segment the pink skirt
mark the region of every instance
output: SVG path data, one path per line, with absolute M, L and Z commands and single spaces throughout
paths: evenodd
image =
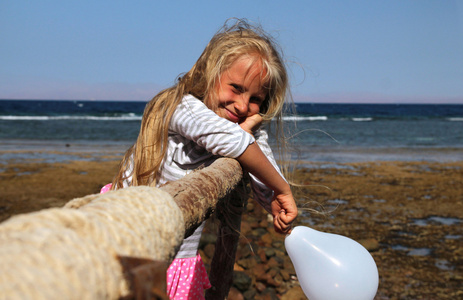
M 187 299 L 194 300 L 205 299 L 204 294 L 204 290 L 210 288 L 211 286 L 205 267 L 200 255 L 198 253 L 196 257 L 174 259 L 167 271 L 167 292 L 170 299 L 181 300 Z
M 170 299 L 179 300 L 200 300 L 205 299 L 204 294 L 204 290 L 210 288 L 211 286 L 206 269 L 201 257 L 198 253 L 195 257 L 174 259 L 173 261 L 167 270 L 167 293 Z M 107 184 L 101 189 L 100 193 L 105 193 L 111 189 L 111 184 Z

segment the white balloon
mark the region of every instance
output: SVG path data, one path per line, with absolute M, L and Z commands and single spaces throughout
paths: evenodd
M 339 299 L 368 300 L 373 299 L 377 291 L 379 279 L 377 267 L 373 258 L 365 248 L 357 242 L 349 238 L 339 235 L 321 232 L 304 226 L 296 226 L 285 239 L 285 247 L 295 268 L 298 279 L 305 294 L 310 300 L 335 300 Z

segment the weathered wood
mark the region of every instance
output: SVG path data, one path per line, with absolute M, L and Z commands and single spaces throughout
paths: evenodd
M 190 235 L 203 221 L 207 219 L 214 210 L 219 200 L 224 197 L 234 189 L 241 180 L 243 176 L 243 172 L 241 166 L 236 160 L 227 158 L 220 158 L 206 168 L 195 171 L 189 174 L 177 181 L 168 183 L 160 189 L 170 194 L 181 210 L 184 218 L 186 237 Z

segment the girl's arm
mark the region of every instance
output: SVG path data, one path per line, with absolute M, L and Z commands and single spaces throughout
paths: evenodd
M 245 122 L 239 125 L 222 118 L 206 107 L 204 103 L 188 94 L 178 106 L 171 120 L 169 129 L 171 134 L 178 134 L 202 147 L 213 154 L 237 159 L 245 169 L 256 177 L 269 188 L 273 190 L 274 198 L 271 204 L 271 209 L 275 222 L 275 229 L 279 232 L 287 232 L 290 228 L 290 224 L 298 213 L 289 186 L 269 161 L 256 143 L 252 133 L 260 124 L 262 120 L 258 114 L 247 118 Z M 184 149 L 184 151 L 176 151 L 172 160 L 182 161 L 183 157 L 175 156 L 187 156 L 186 159 L 192 159 L 197 156 L 189 153 L 195 149 Z M 255 164 L 258 160 L 265 162 L 265 166 L 260 163 Z M 272 172 L 263 171 L 268 170 Z
M 256 143 L 252 143 L 237 159 L 246 171 L 252 174 L 265 184 L 266 186 L 274 191 L 274 197 L 271 204 L 272 214 L 274 218 L 274 226 L 277 232 L 284 233 L 288 233 L 291 228 L 291 224 L 297 216 L 297 208 L 291 192 L 290 186 L 277 171 L 264 154 Z

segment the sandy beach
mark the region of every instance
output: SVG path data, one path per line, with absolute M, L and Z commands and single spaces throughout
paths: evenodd
M 463 297 L 461 288 L 463 281 L 463 161 L 366 161 L 346 163 L 304 162 L 294 172 L 294 181 L 306 186 L 294 191 L 299 207 L 317 209 L 319 214 L 302 209 L 296 225 L 310 226 L 318 230 L 344 235 L 360 242 L 368 249 L 376 261 L 380 275 L 378 292 L 375 299 L 458 299 Z M 9 149 L 4 144 L 0 151 L 0 222 L 11 216 L 51 207 L 59 207 L 74 198 L 98 192 L 103 185 L 111 181 L 122 154 L 120 146 L 100 148 L 96 151 L 88 151 L 75 145 L 62 144 L 45 147 L 36 144 L 16 151 L 13 144 Z M 275 234 L 265 212 L 253 201 L 249 200 L 248 211 L 243 218 L 242 234 L 235 266 L 234 299 L 303 299 L 294 270 L 284 249 L 283 236 Z M 213 224 L 209 225 L 201 245 L 201 253 L 207 265 L 213 252 Z

